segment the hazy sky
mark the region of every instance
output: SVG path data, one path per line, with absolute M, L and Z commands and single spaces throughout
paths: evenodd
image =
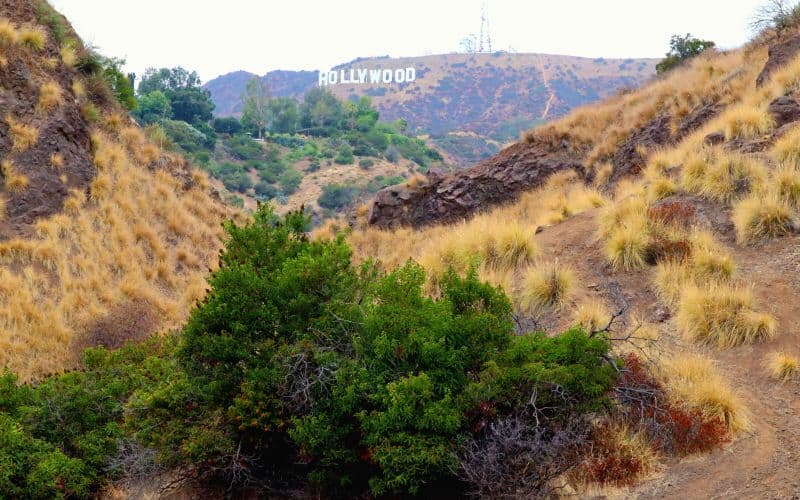
M 223 1 L 193 0 L 50 0 L 53 5 L 68 17 L 81 37 L 99 48 L 106 55 L 127 58 L 128 70 L 140 73 L 148 66 L 167 67 L 179 65 L 198 71 L 203 81 L 240 68 L 260 75 L 272 69 L 326 69 L 360 56 L 413 56 L 457 51 L 460 39 L 479 30 L 482 0 L 286 0 L 227 0 Z M 487 0 L 494 49 L 599 57 L 662 57 L 671 34 L 690 32 L 726 48 L 740 45 L 749 38 L 747 23 L 756 7 L 767 0 L 526 0 Z

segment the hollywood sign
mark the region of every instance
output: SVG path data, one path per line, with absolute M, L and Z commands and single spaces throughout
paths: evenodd
M 416 70 L 412 67 L 407 68 L 393 69 L 368 69 L 364 68 L 344 70 L 320 71 L 318 77 L 318 86 L 324 86 L 342 84 L 384 84 L 412 82 L 416 80 Z

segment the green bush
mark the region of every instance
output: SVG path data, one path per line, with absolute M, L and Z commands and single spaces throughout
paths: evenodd
M 53 376 L 34 386 L 18 386 L 13 375 L 0 376 L 0 491 L 12 497 L 89 497 L 102 482 L 127 474 L 126 461 L 117 458 L 122 447 L 150 451 L 156 465 L 191 471 L 192 477 L 224 484 L 230 490 L 279 478 L 271 487 L 305 488 L 309 479 L 330 497 L 432 495 L 436 486 L 452 493 L 461 491 L 457 478 L 458 452 L 490 422 L 507 415 L 521 415 L 534 394 L 543 419 L 561 423 L 571 414 L 603 410 L 616 377 L 607 340 L 575 329 L 553 337 L 542 334 L 515 335 L 510 302 L 500 289 L 479 281 L 474 268 L 463 277 L 450 270 L 440 278 L 441 294 L 436 299 L 424 295 L 425 271 L 413 261 L 385 275 L 371 261 L 354 267 L 344 235 L 329 241 L 308 238 L 309 218 L 297 211 L 280 218 L 262 204 L 246 225 L 225 224 L 226 244 L 218 268 L 209 278 L 210 293 L 194 309 L 180 337 L 153 339 L 115 351 L 87 349 L 83 371 Z
M 366 170 L 374 166 L 374 160 L 373 160 L 369 158 L 364 158 L 359 160 L 359 167 Z
M 277 194 L 278 190 L 275 186 L 269 183 L 263 181 L 257 182 L 254 187 L 254 190 L 257 196 L 261 197 L 262 200 L 268 200 L 274 198 Z
M 285 194 L 289 195 L 297 191 L 303 179 L 303 174 L 294 168 L 289 168 L 282 173 L 279 177 L 279 180 L 281 188 Z
M 336 156 L 334 159 L 335 163 L 343 165 L 351 164 L 354 162 L 353 149 L 347 144 L 345 144 L 340 147 Z
M 240 160 L 261 160 L 265 158 L 263 146 L 248 136 L 243 134 L 237 134 L 224 139 L 223 144 L 231 155 Z
M 339 209 L 348 205 L 353 201 L 358 194 L 359 190 L 354 186 L 350 185 L 328 184 L 323 186 L 322 193 L 318 199 L 318 203 L 321 207 L 334 210 Z

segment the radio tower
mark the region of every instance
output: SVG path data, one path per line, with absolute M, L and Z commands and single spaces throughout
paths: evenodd
M 482 4 L 481 15 L 481 19 L 480 36 L 478 46 L 478 53 L 488 52 L 491 53 L 492 51 L 490 28 L 487 3 L 485 0 Z

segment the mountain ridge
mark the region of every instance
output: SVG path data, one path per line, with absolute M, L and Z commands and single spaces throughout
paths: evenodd
M 369 94 L 384 120 L 405 119 L 410 130 L 425 134 L 438 135 L 456 131 L 472 132 L 503 141 L 516 138 L 518 133 L 536 121 L 563 116 L 573 108 L 608 97 L 621 89 L 639 86 L 654 75 L 657 59 L 610 59 L 530 53 L 495 52 L 470 54 L 457 53 L 410 57 L 389 58 L 385 56 L 355 59 L 331 69 L 345 69 L 357 63 L 364 67 L 385 68 L 415 67 L 416 81 L 390 85 L 372 84 L 341 84 L 327 87 L 341 99 L 353 99 Z M 240 96 L 248 80 L 257 75 L 244 71 L 235 71 L 210 80 L 205 85 L 212 95 L 218 116 L 237 115 L 240 111 Z M 298 97 L 318 84 L 316 71 L 298 71 L 276 70 L 260 76 L 275 96 Z

